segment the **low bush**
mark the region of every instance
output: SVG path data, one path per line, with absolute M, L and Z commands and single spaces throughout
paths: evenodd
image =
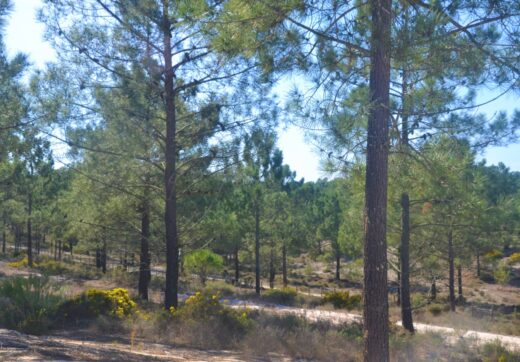
M 18 268 L 27 267 L 28 265 L 28 257 L 26 256 L 21 259 L 16 261 L 10 262 L 8 264 L 9 267 Z
M 289 305 L 294 305 L 297 299 L 298 294 L 296 289 L 287 287 L 280 289 L 271 289 L 264 293 L 263 298 L 267 301 L 278 304 Z
M 57 261 L 44 257 L 36 257 L 33 261 L 33 268 L 38 269 L 42 274 L 49 275 L 57 275 L 62 274 L 67 271 L 67 267 L 64 263 Z M 8 266 L 18 268 L 28 267 L 28 257 L 26 256 L 19 260 L 8 263 Z
M 502 260 L 497 265 L 493 271 L 493 275 L 494 279 L 497 283 L 502 284 L 504 285 L 508 283 L 510 279 L 510 268 L 508 264 L 506 262 Z
M 217 294 L 223 297 L 229 297 L 235 294 L 236 293 L 235 288 L 231 285 L 223 281 L 217 280 L 215 281 L 211 281 L 207 282 L 205 288 L 204 286 L 203 292 L 207 294 L 213 294 L 213 295 Z
M 227 348 L 235 345 L 238 340 L 248 331 L 252 324 L 247 311 L 235 309 L 226 306 L 219 301 L 219 295 L 205 292 L 198 292 L 180 305 L 178 309 L 171 308 L 165 316 L 163 311 L 153 316 L 143 315 L 145 319 L 151 320 L 159 334 L 173 338 L 174 343 L 187 344 L 201 348 Z M 139 329 L 148 328 L 146 321 L 136 328 Z M 144 333 L 151 333 L 146 331 Z
M 499 250 L 495 250 L 497 249 L 490 251 L 484 254 L 484 257 L 490 260 L 494 259 L 498 259 L 502 257 L 503 255 L 503 253 Z
M 516 252 L 518 253 L 513 253 L 508 259 L 508 263 L 511 265 L 518 263 L 520 263 L 520 252 Z
M 428 310 L 432 315 L 436 316 L 440 315 L 444 310 L 445 312 L 445 306 L 441 304 L 432 304 L 428 306 Z
M 122 288 L 115 288 L 111 290 L 106 290 L 90 289 L 83 293 L 73 298 L 62 303 L 58 308 L 57 313 L 57 317 L 64 321 L 76 321 L 96 318 L 102 315 L 108 316 L 112 316 L 121 318 L 129 315 L 135 311 L 137 305 L 130 297 L 127 290 Z
M 347 291 L 332 291 L 334 292 L 329 292 L 324 295 L 321 300 L 322 304 L 330 303 L 337 309 L 345 309 L 350 310 L 359 307 L 361 304 L 361 295 L 356 294 L 352 295 Z
M 28 278 L 16 277 L 5 279 L 0 282 L 0 323 L 4 328 L 13 329 L 33 334 L 37 334 L 44 333 L 50 326 L 52 318 L 57 306 L 62 302 L 63 298 L 59 292 L 59 287 L 50 283 L 47 278 L 29 276 Z

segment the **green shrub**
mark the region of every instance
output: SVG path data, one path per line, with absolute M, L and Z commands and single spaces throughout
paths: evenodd
M 297 290 L 293 288 L 286 287 L 281 289 L 271 289 L 264 293 L 263 298 L 268 301 L 274 303 L 286 305 L 294 305 L 296 301 L 297 297 Z
M 244 334 L 252 323 L 248 316 L 247 311 L 233 309 L 225 306 L 219 300 L 219 295 L 202 292 L 197 292 L 195 295 L 191 296 L 177 309 L 171 308 L 169 313 L 175 322 L 174 324 L 184 332 L 185 330 L 196 331 L 196 333 L 204 332 L 204 335 L 209 335 L 213 332 L 216 339 L 225 344 L 234 339 Z
M 356 294 L 351 296 L 348 291 L 332 291 L 334 292 L 329 292 L 324 295 L 321 300 L 322 304 L 330 303 L 337 309 L 341 309 L 339 308 L 350 310 L 360 306 L 361 302 L 361 295 Z
M 509 282 L 510 276 L 510 269 L 506 262 L 502 261 L 501 260 L 493 271 L 493 276 L 495 281 L 500 284 L 506 284 Z
M 481 352 L 482 354 L 482 360 L 487 362 L 488 361 L 511 362 L 519 360 L 520 354 L 508 351 L 507 349 L 498 342 L 493 343 L 488 343 L 484 345 Z
M 444 310 L 444 306 L 440 304 L 431 304 L 428 308 L 428 310 L 432 315 L 437 316 L 441 314 Z
M 235 290 L 233 286 L 225 282 L 225 281 L 218 280 L 216 281 L 209 281 L 204 288 L 204 292 L 206 293 L 213 294 L 217 294 L 223 297 L 229 297 L 235 294 Z
M 45 332 L 50 326 L 50 320 L 57 306 L 63 299 L 59 292 L 59 287 L 49 283 L 47 278 L 31 276 L 27 278 L 19 277 L 14 277 L 0 281 L 0 324 L 4 327 L 10 329 L 14 329 L 29 333 L 37 334 Z
M 123 317 L 131 314 L 136 308 L 136 303 L 130 298 L 127 290 L 122 288 L 115 288 L 111 290 L 106 290 L 90 289 L 70 300 L 63 302 L 58 309 L 58 317 L 65 321 L 73 321 L 96 318 L 101 315 L 105 315 L 119 317 Z
M 67 271 L 68 269 L 65 265 L 64 263 L 57 261 L 46 259 L 43 260 L 35 263 L 34 262 L 34 267 L 35 267 L 44 274 L 49 275 L 60 275 Z

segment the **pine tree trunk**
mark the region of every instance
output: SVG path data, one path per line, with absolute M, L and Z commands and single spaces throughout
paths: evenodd
M 401 274 L 399 270 L 397 272 L 397 291 L 396 302 L 397 306 L 400 306 L 401 304 L 401 287 L 400 289 Z M 399 264 L 398 267 L 400 268 Z
M 274 243 L 272 243 L 271 246 L 270 250 L 269 271 L 269 283 L 270 289 L 273 289 L 274 287 L 275 276 L 274 259 Z
M 476 259 L 477 265 L 477 277 L 480 277 L 481 273 L 480 256 L 480 252 L 481 251 L 477 250 L 477 257 L 476 255 L 477 261 Z
M 95 257 L 96 263 L 96 268 L 99 269 L 100 269 L 102 264 L 101 261 L 101 251 L 99 247 L 97 247 L 96 250 L 96 259 Z
M 340 280 L 340 269 L 341 267 L 340 260 L 341 262 L 340 257 L 339 255 L 336 255 L 335 275 L 335 279 L 338 283 Z
M 436 284 L 436 280 L 437 279 L 433 278 L 431 286 L 431 300 L 434 301 L 436 300 L 437 294 Z
M 285 242 L 282 247 L 282 272 L 283 286 L 286 287 L 288 286 L 287 264 L 287 248 Z
M 463 302 L 463 297 L 462 278 L 462 271 L 460 262 L 457 266 L 458 292 L 458 302 L 461 303 Z
M 450 228 L 448 235 L 448 252 L 449 274 L 449 297 L 450 307 L 451 311 L 455 311 L 456 307 L 455 291 L 454 282 L 455 284 L 454 277 L 454 253 L 452 235 L 452 231 Z
M 140 298 L 144 300 L 148 300 L 148 288 L 149 282 L 151 278 L 150 269 L 149 239 L 150 235 L 150 226 L 149 209 L 147 199 L 143 203 L 141 213 L 141 236 L 140 255 L 139 272 L 138 291 Z
M 234 260 L 235 278 L 235 285 L 238 286 L 239 284 L 240 271 L 239 266 L 239 250 L 238 246 L 235 246 L 234 253 Z
M 255 205 L 255 290 L 257 295 L 260 295 L 261 286 L 260 275 L 260 217 L 259 202 L 259 198 L 257 194 Z
M 7 237 L 6 228 L 7 227 L 6 216 L 4 212 L 3 217 L 3 222 L 2 239 L 2 253 L 5 254 L 6 254 L 6 235 Z
M 14 228 L 15 234 L 15 254 L 17 254 L 20 252 L 20 248 L 21 236 L 20 229 L 17 224 Z
M 364 362 L 385 362 L 389 360 L 389 347 L 388 338 L 389 330 L 388 307 L 386 220 L 388 172 L 388 144 L 390 61 L 391 4 L 391 0 L 370 0 L 372 21 L 371 28 L 371 60 L 369 85 L 371 106 L 369 111 L 368 120 L 366 162 L 365 207 L 364 274 L 363 302 L 364 356 Z
M 409 197 L 407 193 L 403 193 L 401 197 L 402 215 L 402 230 L 400 248 L 400 283 L 401 305 L 401 310 L 402 324 L 405 329 L 413 333 L 414 331 L 410 294 L 409 269 L 409 249 L 410 227 L 410 222 Z
M 103 246 L 101 254 L 101 261 L 102 273 L 105 274 L 107 270 L 107 246 L 106 239 L 104 236 L 103 241 Z
M 164 84 L 166 120 L 165 175 L 164 181 L 165 185 L 165 214 L 166 236 L 166 272 L 165 295 L 165 308 L 178 307 L 179 252 L 179 247 L 177 222 L 176 160 L 177 156 L 176 133 L 176 111 L 175 100 L 176 96 L 174 88 L 174 74 L 172 60 L 171 35 L 172 25 L 169 19 L 169 0 L 163 0 L 163 20 L 163 54 L 165 68 L 164 75 Z
M 62 253 L 63 249 L 62 242 L 61 238 L 58 242 L 58 260 L 61 261 L 62 259 Z
M 33 262 L 32 243 L 32 219 L 31 221 L 32 215 L 32 198 L 31 194 L 29 194 L 28 203 L 28 208 L 27 229 L 27 248 L 28 266 L 31 267 L 33 266 Z

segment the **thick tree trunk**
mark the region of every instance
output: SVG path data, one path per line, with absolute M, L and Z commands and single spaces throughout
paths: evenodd
M 455 284 L 454 277 L 454 254 L 452 234 L 452 230 L 450 228 L 448 235 L 448 252 L 449 274 L 449 295 L 450 309 L 455 312 L 456 306 L 455 291 L 454 282 Z
M 286 287 L 287 287 L 288 283 L 287 268 L 287 247 L 285 243 L 284 243 L 282 247 L 282 272 L 283 286 Z
M 389 360 L 389 350 L 388 335 L 389 331 L 388 308 L 386 222 L 388 171 L 388 153 L 389 93 L 390 71 L 391 0 L 370 0 L 372 18 L 370 43 L 371 47 L 371 62 L 369 88 L 371 105 L 368 117 L 366 163 L 365 208 L 364 272 L 363 307 L 364 351 L 364 361 L 369 362 L 384 362 Z
M 462 278 L 462 272 L 461 265 L 460 262 L 457 266 L 457 270 L 458 288 L 458 302 L 461 303 L 463 302 L 463 297 Z
M 409 269 L 409 244 L 410 232 L 409 197 L 407 193 L 403 193 L 401 197 L 402 215 L 402 230 L 400 248 L 400 278 L 401 310 L 402 324 L 404 328 L 413 333 L 414 329 L 412 316 L 412 312 L 410 296 Z
M 340 265 L 341 259 L 339 255 L 336 255 L 335 273 L 335 279 L 338 283 L 340 280 L 340 275 L 341 263 Z
M 261 290 L 260 269 L 260 217 L 259 202 L 259 198 L 257 195 L 255 203 L 255 290 L 257 295 L 259 295 Z
M 61 238 L 58 242 L 58 260 L 61 261 L 62 259 L 62 255 L 63 247 Z
M 234 253 L 234 258 L 235 280 L 235 285 L 238 286 L 239 284 L 240 271 L 239 266 L 240 268 L 239 261 L 239 247 L 237 246 L 235 246 Z
M 141 235 L 140 256 L 139 271 L 138 292 L 140 297 L 144 300 L 148 300 L 148 288 L 149 282 L 151 278 L 150 269 L 149 236 L 150 238 L 150 226 L 149 209 L 147 199 L 143 203 L 141 213 Z
M 179 247 L 177 223 L 177 201 L 176 178 L 176 161 L 177 155 L 176 132 L 176 109 L 175 100 L 176 96 L 174 88 L 174 73 L 172 61 L 171 36 L 172 26 L 169 16 L 169 0 L 163 0 L 163 55 L 165 67 L 164 76 L 165 107 L 166 117 L 165 179 L 165 214 L 166 236 L 166 261 L 165 308 L 178 307 L 179 252 Z
M 401 304 L 401 287 L 400 289 L 401 274 L 399 270 L 397 272 L 397 289 L 396 302 L 397 306 L 400 306 Z M 400 268 L 399 264 L 398 267 Z

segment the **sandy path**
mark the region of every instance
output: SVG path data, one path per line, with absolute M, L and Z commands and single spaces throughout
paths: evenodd
M 520 337 L 517 336 L 503 335 L 479 331 L 455 329 L 455 328 L 418 323 L 413 323 L 417 332 L 432 332 L 442 334 L 448 342 L 456 343 L 458 339 L 465 339 L 470 340 L 476 344 L 482 344 L 499 341 L 505 347 L 514 351 L 520 351 Z M 297 308 L 281 306 L 268 306 L 256 304 L 244 303 L 236 303 L 231 306 L 235 308 L 245 308 L 263 311 L 267 313 L 282 315 L 294 315 L 305 318 L 311 321 L 326 321 L 335 324 L 351 323 L 355 322 L 362 323 L 362 316 L 357 314 L 337 311 L 329 311 L 313 309 Z M 395 324 L 401 326 L 401 321 Z

